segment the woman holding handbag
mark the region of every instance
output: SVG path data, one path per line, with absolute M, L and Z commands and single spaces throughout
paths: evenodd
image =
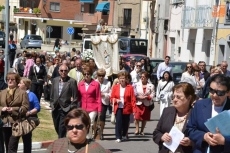
M 0 110 L 1 118 L 3 122 L 3 130 L 4 140 L 6 148 L 6 152 L 13 153 L 17 153 L 18 145 L 18 144 L 20 137 L 17 137 L 12 135 L 12 125 L 19 120 L 19 118 L 25 117 L 29 109 L 29 104 L 28 97 L 26 92 L 18 88 L 18 84 L 20 81 L 20 75 L 13 72 L 9 72 L 6 77 L 8 88 L 0 92 Z
M 144 135 L 144 129 L 146 125 L 146 122 L 150 120 L 151 111 L 150 111 L 148 107 L 151 105 L 151 102 L 155 95 L 154 85 L 153 84 L 148 82 L 149 77 L 148 76 L 148 72 L 145 71 L 141 73 L 141 81 L 135 84 L 134 89 L 136 97 L 136 105 L 134 115 L 135 120 L 135 124 L 136 130 L 134 134 L 136 135 L 141 134 L 139 135 Z M 141 130 L 139 133 L 139 122 L 141 122 Z
M 127 133 L 129 125 L 130 118 L 130 114 L 131 114 L 134 112 L 136 99 L 135 96 L 133 87 L 129 84 L 127 84 L 127 72 L 122 71 L 118 73 L 118 76 L 119 84 L 114 85 L 114 86 L 112 89 L 111 96 L 111 100 L 114 104 L 114 112 L 116 117 L 115 130 L 116 138 L 116 142 L 121 142 L 121 139 L 126 140 L 127 138 Z
M 26 114 L 27 117 L 38 117 L 37 114 L 40 110 L 40 104 L 38 100 L 38 99 L 34 93 L 29 90 L 31 85 L 31 80 L 30 80 L 27 78 L 21 78 L 19 85 L 18 85 L 20 89 L 26 91 L 28 95 L 30 106 L 29 110 Z M 23 143 L 24 145 L 23 150 L 24 148 L 24 153 L 31 153 L 32 147 L 32 132 L 31 132 L 27 134 L 22 136 Z
M 168 71 L 166 71 L 163 73 L 163 77 L 159 82 L 157 87 L 156 96 L 156 100 L 159 100 L 160 102 L 160 117 L 162 113 L 164 108 L 169 107 L 170 105 L 172 93 L 172 89 L 174 85 L 174 83 L 172 79 L 172 77 Z

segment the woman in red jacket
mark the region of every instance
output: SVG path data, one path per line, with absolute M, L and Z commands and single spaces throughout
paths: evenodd
M 81 108 L 85 110 L 88 113 L 91 120 L 91 126 L 87 137 L 88 139 L 92 139 L 92 130 L 97 114 L 99 117 L 102 109 L 102 105 L 101 96 L 100 86 L 99 82 L 96 81 L 91 78 L 92 74 L 93 74 L 91 69 L 88 66 L 83 69 L 83 73 L 84 79 L 78 84 L 79 98 L 81 104 Z
M 121 142 L 121 139 L 125 140 L 127 139 L 126 135 L 128 130 L 130 117 L 130 114 L 132 114 L 135 107 L 135 103 L 136 99 L 135 98 L 133 86 L 126 83 L 127 77 L 127 73 L 123 71 L 121 72 L 119 72 L 118 75 L 119 84 L 114 85 L 114 86 L 112 89 L 111 96 L 111 100 L 114 104 L 114 112 L 116 117 L 115 132 L 116 138 L 116 142 Z

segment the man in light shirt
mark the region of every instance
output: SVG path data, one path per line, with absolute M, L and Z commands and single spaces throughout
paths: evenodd
M 82 69 L 82 60 L 80 59 L 76 59 L 75 64 L 75 68 L 71 69 L 68 74 L 68 76 L 76 80 L 77 81 L 77 85 L 83 78 Z
M 220 66 L 221 69 L 224 75 L 230 77 L 230 72 L 228 69 L 227 71 L 228 65 L 229 64 L 225 61 L 222 61 L 221 65 Z
M 159 64 L 157 71 L 157 79 L 159 80 L 163 77 L 163 73 L 166 71 L 168 71 L 171 75 L 173 77 L 172 69 L 172 65 L 169 63 L 170 59 L 170 56 L 165 56 L 165 61 Z

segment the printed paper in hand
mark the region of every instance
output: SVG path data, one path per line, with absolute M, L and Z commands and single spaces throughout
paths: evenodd
M 164 142 L 163 145 L 173 152 L 175 152 L 179 145 L 181 140 L 184 138 L 184 135 L 177 127 L 173 126 L 169 133 L 170 137 L 171 135 L 172 140 L 169 142 Z

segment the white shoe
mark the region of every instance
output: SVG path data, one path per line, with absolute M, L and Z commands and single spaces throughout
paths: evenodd
M 114 142 L 120 143 L 121 141 L 122 140 L 118 139 Z

